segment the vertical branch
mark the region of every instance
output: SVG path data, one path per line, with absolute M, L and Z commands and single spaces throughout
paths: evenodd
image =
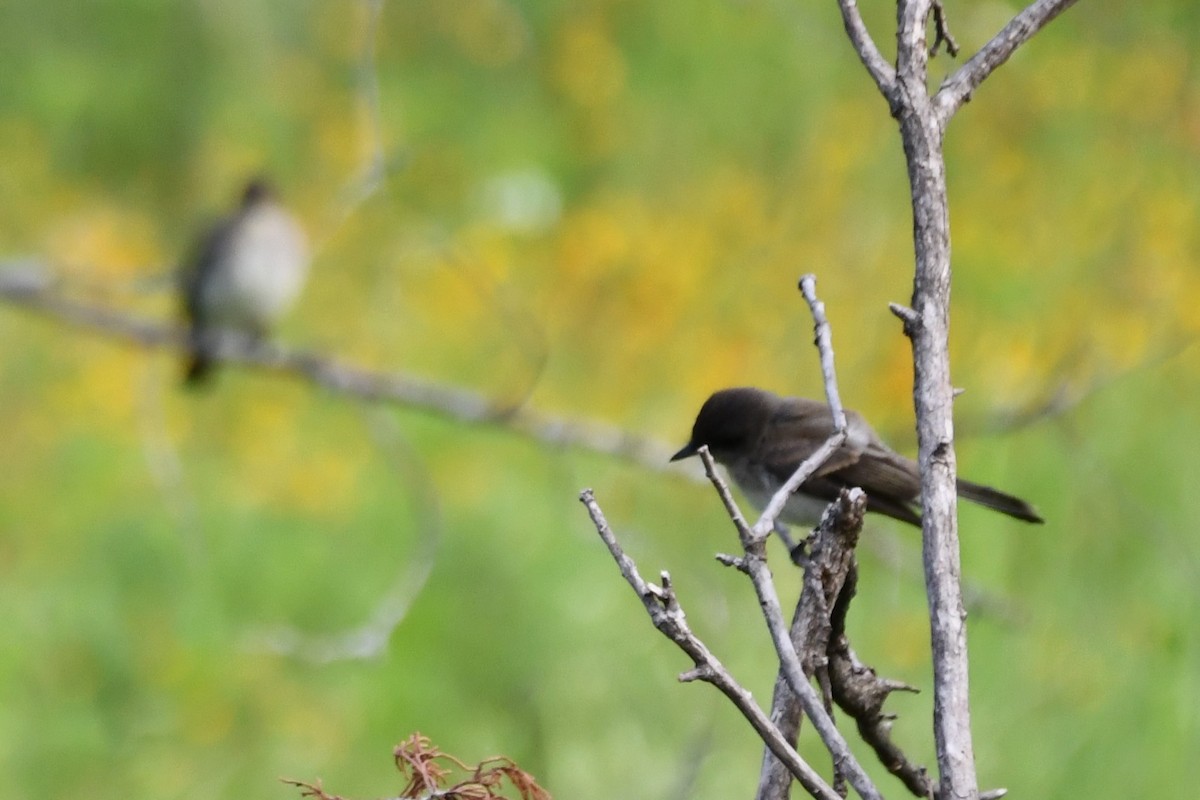
M 827 401 L 830 407 L 835 430 L 842 431 L 847 429 L 846 415 L 841 402 L 837 384 L 832 343 L 831 329 L 826 317 L 824 304 L 815 294 L 815 276 L 807 273 L 799 280 L 799 289 L 809 305 L 814 321 L 814 341 L 817 346 Z
M 858 18 L 854 0 L 838 0 L 851 41 L 899 122 L 910 182 L 916 264 L 911 309 L 892 304 L 914 346 L 914 405 L 916 410 L 922 490 L 924 567 L 930 615 L 935 687 L 934 728 L 940 775 L 941 798 L 978 798 L 969 715 L 967 646 L 956 513 L 956 462 L 953 439 L 952 388 L 949 371 L 950 236 L 943 139 L 949 119 L 979 85 L 1023 43 L 1077 0 L 1035 0 L 964 65 L 946 80 L 935 97 L 929 95 L 927 28 L 933 13 L 938 39 L 952 45 L 941 0 L 897 0 L 897 52 L 894 88 L 882 79 L 875 49 Z
M 949 373 L 950 237 L 945 165 L 942 150 L 943 131 L 926 88 L 928 59 L 926 28 L 931 11 L 931 0 L 901 0 L 898 6 L 897 74 L 901 103 L 897 110 L 910 181 L 916 263 L 911 314 L 905 318 L 905 329 L 912 340 L 914 363 L 914 395 L 922 482 L 923 548 L 934 674 L 934 733 L 940 776 L 941 798 L 976 798 L 978 794 L 970 723 L 967 645 L 957 524 L 956 473 L 952 412 L 953 392 Z

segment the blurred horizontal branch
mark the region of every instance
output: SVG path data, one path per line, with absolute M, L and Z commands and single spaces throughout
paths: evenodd
M 337 393 L 360 400 L 404 406 L 460 422 L 501 426 L 548 446 L 576 448 L 619 458 L 656 471 L 666 471 L 673 448 L 658 440 L 641 436 L 601 421 L 572 419 L 539 412 L 522 405 L 501 402 L 471 390 L 404 374 L 373 371 L 318 353 L 289 348 L 274 342 L 257 341 L 233 332 L 223 335 L 214 353 L 221 362 L 298 378 Z M 132 316 L 126 312 L 71 298 L 57 290 L 49 273 L 36 261 L 0 262 L 0 300 L 124 343 L 149 348 L 188 349 L 186 328 L 177 324 Z

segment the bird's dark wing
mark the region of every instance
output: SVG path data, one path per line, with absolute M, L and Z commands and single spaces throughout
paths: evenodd
M 238 223 L 237 214 L 213 223 L 195 244 L 180 269 L 178 278 L 182 303 L 182 310 L 189 327 L 188 336 L 189 353 L 185 370 L 185 383 L 190 386 L 197 386 L 205 383 L 211 372 L 214 363 L 210 350 L 209 334 L 203 300 L 203 287 L 225 257 Z
M 805 492 L 830 501 L 834 500 L 842 488 L 860 487 L 868 494 L 868 509 L 919 526 L 920 517 L 911 504 L 920 492 L 919 470 L 915 462 L 892 451 L 861 416 L 854 412 L 847 411 L 848 437 L 832 456 L 802 487 Z M 824 443 L 834 431 L 831 413 L 826 405 L 796 397 L 787 401 L 777 413 L 772 427 L 774 435 L 761 444 L 766 470 L 779 481 L 787 480 L 803 460 Z
M 759 446 L 759 455 L 770 473 L 782 481 L 791 476 L 798 466 L 822 445 L 834 432 L 832 417 L 827 405 L 802 398 L 787 398 L 774 414 Z M 859 451 L 849 437 L 815 474 L 820 475 L 839 470 L 855 463 L 859 457 Z
M 921 487 L 918 463 L 898 454 L 876 440 L 868 445 L 856 462 L 829 476 L 848 486 L 859 486 L 872 495 L 886 496 L 908 501 L 918 497 Z
M 179 273 L 179 278 L 184 314 L 189 321 L 196 322 L 202 321 L 203 311 L 200 307 L 201 287 L 223 257 L 233 235 L 237 220 L 235 215 L 220 220 L 212 224 L 206 229 L 205 234 L 196 241 L 187 257 L 182 264 Z

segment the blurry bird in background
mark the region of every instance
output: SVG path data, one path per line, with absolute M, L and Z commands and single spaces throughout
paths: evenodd
M 192 259 L 182 267 L 181 282 L 184 311 L 188 322 L 190 355 L 184 382 L 191 387 L 202 383 L 211 375 L 222 331 L 263 339 L 282 314 L 292 306 L 303 286 L 310 260 L 306 236 L 295 218 L 278 203 L 270 183 L 257 177 L 244 187 L 239 208 L 211 228 L 198 243 Z

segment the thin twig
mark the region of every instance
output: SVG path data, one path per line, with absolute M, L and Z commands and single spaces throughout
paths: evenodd
M 745 555 L 738 566 L 750 577 L 784 673 L 792 690 L 799 696 L 806 715 L 810 718 L 817 733 L 833 757 L 835 769 L 846 777 L 857 792 L 866 800 L 882 798 L 870 778 L 850 750 L 844 738 L 823 706 L 821 699 L 808 681 L 796 650 L 792 643 L 771 573 L 766 561 L 765 532 L 749 529 L 743 524 L 737 527 Z M 716 464 L 708 450 L 702 448 L 699 454 L 705 465 L 706 473 L 723 498 L 730 492 L 716 470 Z
M 942 0 L 933 0 L 933 12 L 935 31 L 935 41 L 930 47 L 929 53 L 930 57 L 937 56 L 940 47 L 944 44 L 947 52 L 951 57 L 956 57 L 959 52 L 959 47 L 950 30 Z
M 845 413 L 841 402 L 837 383 L 832 340 L 831 328 L 826 316 L 824 303 L 816 296 L 815 285 L 815 275 L 807 274 L 799 280 L 799 289 L 807 302 L 814 320 L 814 342 L 818 351 L 827 401 L 831 410 L 835 430 L 845 430 L 847 426 Z
M 933 99 L 938 125 L 943 129 L 956 111 L 969 99 L 976 88 L 996 69 L 1008 60 L 1016 50 L 1061 13 L 1074 4 L 1077 0 L 1036 0 L 1010 21 L 999 33 L 957 70 L 945 79 Z
M 831 787 L 805 762 L 753 699 L 687 625 L 686 617 L 676 597 L 667 573 L 662 573 L 662 587 L 647 583 L 640 575 L 635 562 L 622 550 L 590 488 L 579 495 L 598 533 L 616 562 L 622 575 L 637 594 L 656 629 L 673 642 L 691 658 L 695 666 L 681 676 L 681 681 L 701 680 L 712 684 L 730 699 L 769 747 L 810 794 L 823 800 L 841 800 Z
M 814 275 L 806 274 L 799 280 L 799 289 L 809 305 L 814 321 L 814 343 L 817 347 L 827 399 L 833 419 L 835 431 L 826 442 L 799 465 L 796 470 L 771 498 L 753 529 L 756 536 L 765 538 L 775 527 L 779 516 L 794 492 L 818 470 L 844 444 L 847 434 L 847 422 L 837 385 L 831 329 L 825 314 L 824 305 L 816 295 Z
M 765 538 L 774 528 L 776 521 L 794 492 L 820 468 L 842 445 L 847 437 L 844 429 L 836 432 L 798 466 L 796 470 L 772 497 L 753 528 L 756 537 Z
M 872 38 L 858 9 L 856 0 L 838 0 L 846 32 L 861 61 L 874 80 L 881 93 L 891 103 L 895 102 L 896 79 L 895 70 L 882 55 Z
M 892 302 L 889 306 L 890 311 L 903 322 L 905 334 L 911 338 L 915 333 L 922 321 L 916 311 L 909 307 L 898 303 Z
M 861 489 L 843 490 L 835 502 L 830 504 L 808 542 L 803 588 L 790 628 L 789 635 L 806 673 L 823 672 L 832 629 L 830 621 L 832 607 L 853 564 L 854 551 L 861 529 L 867 498 Z M 782 669 L 777 677 L 773 695 L 771 715 L 790 742 L 797 741 L 803 708 L 799 697 L 792 690 Z M 756 800 L 787 800 L 792 778 L 772 752 L 765 751 L 763 759 Z
M 748 536 L 739 529 L 746 555 L 742 568 L 755 578 L 753 570 L 764 572 L 769 580 L 769 570 L 758 570 L 757 559 L 766 555 L 760 541 L 773 527 L 792 493 L 823 465 L 844 442 L 847 435 L 847 424 L 838 389 L 831 331 L 823 304 L 816 295 L 814 275 L 806 274 L 799 280 L 799 289 L 809 306 L 814 322 L 814 343 L 817 347 L 826 394 L 835 429 L 834 434 L 801 464 L 785 484 L 775 493 L 754 529 L 755 537 Z M 795 741 L 799 727 L 799 706 L 812 716 L 811 706 L 815 693 L 805 679 L 803 689 L 796 686 L 796 676 L 789 673 L 784 651 L 789 650 L 792 655 L 809 654 L 812 658 L 800 660 L 805 676 L 813 674 L 813 658 L 824 658 L 826 637 L 810 637 L 816 620 L 822 620 L 824 630 L 828 630 L 828 614 L 822 593 L 813 594 L 809 584 L 822 569 L 811 560 L 805 567 L 806 593 L 811 608 L 802 623 L 803 633 L 794 622 L 785 647 L 778 644 L 777 629 L 782 629 L 782 612 L 778 612 L 778 620 L 772 620 L 762 599 L 765 593 L 773 593 L 773 588 L 760 586 L 761 575 L 755 582 L 782 664 L 772 705 L 772 718 L 783 721 L 789 741 Z M 786 797 L 788 785 L 775 760 L 768 753 L 765 757 L 759 787 L 759 799 Z M 826 739 L 826 744 L 835 755 L 835 782 L 839 783 L 845 775 L 836 750 Z M 703 453 L 706 467 L 719 491 L 724 487 L 711 466 L 709 453 Z M 856 490 L 862 508 L 858 508 L 857 523 L 860 528 L 866 496 Z M 855 776 L 850 775 L 851 782 L 861 792 Z
M 707 446 L 699 447 L 698 453 L 704 465 L 706 477 L 713 483 L 726 510 L 738 531 L 740 539 L 764 539 L 767 533 L 758 533 L 748 523 L 736 502 L 729 487 L 715 472 L 715 462 Z

